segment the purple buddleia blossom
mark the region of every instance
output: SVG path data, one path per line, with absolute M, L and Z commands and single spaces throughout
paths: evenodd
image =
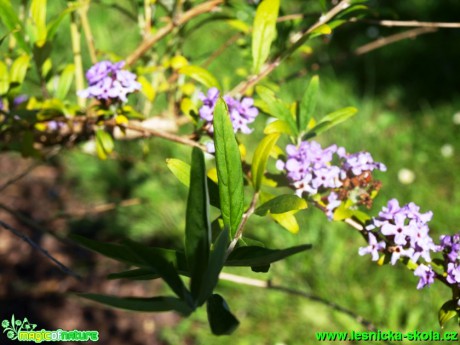
M 331 220 L 333 219 L 334 210 L 340 206 L 342 201 L 338 199 L 338 195 L 334 192 L 331 192 L 327 198 L 326 213 L 326 215 L 330 221 Z
M 345 160 L 342 165 L 342 169 L 347 172 L 352 172 L 353 176 L 358 176 L 366 171 L 371 171 L 375 170 L 386 171 L 386 167 L 383 163 L 375 162 L 369 152 L 360 152 L 352 154 L 344 154 L 342 150 L 338 152 L 339 156 Z
M 440 236 L 440 240 L 439 251 L 440 251 L 444 252 L 449 262 L 455 262 L 459 258 L 460 248 L 460 234 L 456 234 L 452 236 L 448 235 L 444 235 Z
M 364 256 L 362 255 L 371 254 L 372 258 L 373 261 L 377 261 L 379 258 L 379 252 L 383 251 L 384 248 L 385 250 L 386 244 L 384 241 L 377 242 L 377 239 L 373 233 L 369 232 L 368 234 L 368 238 L 369 244 L 367 247 L 363 247 L 359 248 L 359 255 Z
M 16 108 L 20 106 L 22 104 L 26 102 L 30 98 L 26 95 L 22 94 L 17 96 L 13 99 L 13 104 L 14 108 Z
M 236 133 L 240 132 L 247 135 L 253 131 L 247 126 L 254 121 L 258 114 L 258 109 L 254 105 L 254 101 L 252 98 L 246 97 L 240 101 L 230 96 L 224 96 L 224 100 L 227 105 L 234 132 Z M 213 132 L 213 124 L 212 124 L 215 106 L 220 94 L 219 90 L 216 88 L 210 88 L 205 96 L 202 92 L 198 96 L 203 103 L 199 110 L 200 117 L 207 122 L 206 129 L 211 135 Z
M 446 281 L 451 284 L 456 284 L 460 283 L 460 267 L 458 264 L 451 262 L 449 262 L 447 266 L 447 274 Z
M 420 264 L 414 271 L 414 275 L 420 278 L 416 289 L 420 289 L 426 286 L 428 286 L 434 283 L 435 273 L 431 267 L 423 264 Z
M 386 206 L 379 212 L 379 216 L 372 219 L 370 224 L 366 228 L 367 230 L 374 229 L 378 229 L 385 237 L 391 245 L 392 251 L 392 256 L 391 263 L 395 264 L 400 257 L 407 257 L 416 263 L 421 257 L 427 262 L 431 262 L 431 252 L 437 252 L 441 250 L 440 246 L 435 245 L 429 233 L 429 228 L 427 224 L 432 219 L 432 212 L 420 213 L 420 208 L 412 202 L 401 207 L 396 199 L 391 199 Z
M 3 106 L 4 106 L 2 99 L 0 99 L 0 110 L 3 110 Z
M 99 100 L 127 102 L 127 95 L 141 89 L 140 83 L 136 79 L 136 75 L 128 71 L 121 69 L 126 65 L 124 61 L 114 63 L 105 60 L 97 63 L 89 69 L 86 75 L 89 84 L 88 88 L 78 92 L 79 97 L 88 98 L 95 98 Z

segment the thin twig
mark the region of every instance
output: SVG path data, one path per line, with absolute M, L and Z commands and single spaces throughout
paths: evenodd
M 244 229 L 245 226 L 250 216 L 254 213 L 258 199 L 259 195 L 259 192 L 255 192 L 253 196 L 251 202 L 251 203 L 248 209 L 244 214 L 236 232 L 234 237 L 227 250 L 227 252 L 226 256 L 228 257 L 235 247 L 238 241 L 242 236 Z
M 240 31 L 231 37 L 225 42 L 216 50 L 212 53 L 210 57 L 202 64 L 203 67 L 207 67 L 209 65 L 219 56 L 230 46 L 236 42 L 241 36 L 241 35 Z
M 120 202 L 114 202 L 96 205 L 90 208 L 86 209 L 77 209 L 70 212 L 60 212 L 53 218 L 62 218 L 77 217 L 81 217 L 89 214 L 93 214 L 102 213 L 110 211 L 119 207 L 126 207 L 133 206 L 141 204 L 141 198 L 133 198 L 131 199 L 127 199 Z
M 212 11 L 216 7 L 221 4 L 225 0 L 212 0 L 194 7 L 188 11 L 173 20 L 170 20 L 170 22 L 156 32 L 155 35 L 149 37 L 142 41 L 140 45 L 136 48 L 134 52 L 126 58 L 126 64 L 129 66 L 133 64 L 141 57 L 158 41 L 164 37 L 171 32 L 174 28 L 182 26 L 190 20 L 199 15 L 205 13 Z
M 207 153 L 207 150 L 205 146 L 195 141 L 167 132 L 163 132 L 150 128 L 145 128 L 141 126 L 132 124 L 121 124 L 120 127 L 123 128 L 140 132 L 153 136 L 159 137 L 167 140 L 185 145 L 199 148 Z
M 90 24 L 88 20 L 88 16 L 89 4 L 90 0 L 84 0 L 84 4 L 79 11 L 82 26 L 85 36 L 92 64 L 96 64 L 97 62 L 97 57 L 96 50 Z
M 400 33 L 385 37 L 380 38 L 374 41 L 357 48 L 354 52 L 355 55 L 362 55 L 368 53 L 373 50 L 375 50 L 387 45 L 397 42 L 401 40 L 412 38 L 412 39 L 420 35 L 435 32 L 438 30 L 436 27 L 420 27 Z
M 32 164 L 21 173 L 18 175 L 12 178 L 6 182 L 1 186 L 0 187 L 0 193 L 11 185 L 15 183 L 26 176 L 33 170 L 40 165 L 37 162 Z
M 14 228 L 8 224 L 0 220 L 0 226 L 1 226 L 23 240 L 35 249 L 37 250 L 53 262 L 61 269 L 61 271 L 78 279 L 81 280 L 83 279 L 80 276 L 74 272 L 55 258 L 46 250 L 41 247 L 30 238 Z
M 417 27 L 422 28 L 420 27 L 429 28 L 443 28 L 460 29 L 460 23 L 450 22 L 422 22 L 413 20 L 409 21 L 384 20 L 361 19 L 356 18 L 352 18 L 348 21 L 353 22 L 363 22 L 381 26 L 390 27 Z
M 239 284 L 273 290 L 279 291 L 287 294 L 301 297 L 313 301 L 318 302 L 336 311 L 340 312 L 349 316 L 372 332 L 377 330 L 376 326 L 370 321 L 358 314 L 350 310 L 335 303 L 310 293 L 271 283 L 271 281 L 266 281 L 258 279 L 249 278 L 232 274 L 221 272 L 219 278 L 223 280 L 230 281 Z M 391 344 L 389 341 L 387 344 Z
M 270 62 L 264 65 L 261 69 L 259 73 L 251 76 L 246 80 L 237 85 L 234 89 L 230 91 L 230 94 L 236 94 L 234 93 L 244 94 L 248 89 L 252 87 L 278 67 L 283 60 L 288 57 L 301 46 L 312 32 L 320 26 L 329 22 L 332 18 L 345 9 L 350 5 L 350 0 L 342 0 L 342 1 L 325 14 L 320 17 L 318 21 L 314 24 L 290 47 L 286 50 L 282 52 Z
M 75 69 L 75 74 L 76 90 L 84 90 L 84 73 L 81 53 L 80 34 L 77 22 L 76 14 L 73 12 L 70 13 L 71 19 L 70 30 L 71 34 L 72 50 L 74 59 Z M 77 96 L 78 107 L 84 108 L 86 102 L 84 98 Z

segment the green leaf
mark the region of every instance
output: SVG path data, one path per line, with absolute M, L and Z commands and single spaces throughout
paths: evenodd
M 327 115 L 316 124 L 311 130 L 307 132 L 303 139 L 305 140 L 314 137 L 346 120 L 353 116 L 357 113 L 357 109 L 353 107 L 348 107 L 336 111 Z
M 189 187 L 190 177 L 190 165 L 185 162 L 178 159 L 172 158 L 166 159 L 166 162 L 168 167 L 175 177 L 183 184 L 187 187 Z M 210 204 L 215 207 L 220 208 L 219 191 L 218 185 L 212 180 L 208 176 L 207 181 Z
M 225 263 L 226 259 L 227 251 L 229 244 L 229 232 L 226 227 L 219 235 L 216 240 L 214 247 L 209 257 L 208 267 L 207 268 L 204 276 L 205 278 L 198 300 L 198 306 L 202 305 L 211 295 L 218 282 L 220 273 Z
M 24 54 L 17 58 L 13 63 L 11 67 L 10 74 L 10 85 L 14 85 L 14 86 L 22 84 L 25 78 L 27 70 L 29 66 L 30 56 Z
M 0 95 L 3 95 L 7 93 L 9 88 L 9 77 L 7 65 L 2 61 L 0 61 Z
M 68 93 L 72 85 L 73 80 L 74 76 L 75 68 L 74 64 L 70 64 L 65 67 L 60 76 L 56 92 L 56 98 L 63 100 L 65 100 Z
M 245 266 L 256 267 L 268 265 L 272 263 L 301 252 L 311 249 L 312 245 L 308 244 L 301 245 L 284 249 L 270 249 L 258 246 L 243 246 L 235 248 L 230 254 L 226 261 L 226 266 Z
M 79 293 L 78 296 L 104 304 L 113 307 L 129 310 L 145 312 L 151 312 L 176 311 L 185 316 L 189 315 L 193 310 L 183 301 L 175 297 L 161 296 L 149 298 L 133 297 L 121 297 L 87 293 Z
M 296 136 L 298 132 L 297 131 L 297 126 L 291 113 L 288 107 L 280 100 L 276 97 L 273 91 L 266 87 L 262 86 L 257 86 L 256 89 L 257 93 L 261 98 L 265 105 L 262 110 L 275 117 L 287 123 L 292 133 Z
M 332 31 L 329 25 L 327 24 L 322 24 L 311 32 L 309 36 L 310 39 L 315 37 L 323 35 L 327 35 L 332 34 Z
M 301 101 L 299 111 L 299 115 L 297 119 L 298 121 L 298 128 L 301 133 L 307 130 L 307 127 L 315 112 L 318 98 L 319 84 L 319 76 L 314 76 L 311 80 L 305 93 Z
M 103 160 L 107 159 L 108 155 L 113 152 L 114 146 L 114 144 L 112 136 L 104 130 L 100 129 L 96 131 L 96 148 L 98 156 L 101 160 Z
M 156 94 L 156 92 L 152 85 L 150 81 L 148 81 L 145 77 L 141 75 L 142 76 L 138 76 L 137 80 L 141 85 L 141 91 L 144 96 L 151 102 L 153 102 L 155 98 Z
M 257 9 L 253 25 L 252 42 L 252 52 L 254 73 L 258 73 L 262 65 L 264 64 L 268 57 L 270 52 L 270 47 L 276 36 L 276 25 L 280 4 L 280 0 L 263 0 L 259 5 Z
M 459 314 L 459 308 L 457 302 L 458 301 L 454 299 L 448 301 L 443 304 L 439 311 L 438 316 L 438 320 L 441 327 L 442 328 L 444 328 L 444 326 L 448 321 L 454 317 Z
M 70 238 L 85 247 L 105 256 L 116 260 L 122 262 L 132 265 L 139 266 L 145 266 L 144 262 L 134 255 L 131 252 L 125 245 L 101 242 L 89 239 L 85 237 L 74 234 L 70 234 Z
M 294 215 L 297 211 L 292 211 L 288 212 L 279 214 L 269 214 L 272 219 L 290 232 L 294 234 L 298 233 L 300 229 L 297 220 Z
M 186 218 L 185 241 L 185 252 L 191 277 L 190 287 L 192 295 L 196 300 L 202 288 L 204 278 L 204 274 L 208 264 L 211 238 L 211 232 L 208 213 L 209 202 L 207 184 L 206 169 L 203 152 L 198 148 L 194 148 L 192 152 L 192 162 L 190 178 L 190 186 L 187 205 Z
M 126 245 L 132 252 L 135 255 L 149 267 L 159 274 L 161 277 L 170 287 L 176 294 L 180 298 L 185 301 L 192 307 L 193 302 L 189 292 L 186 288 L 178 273 L 177 273 L 172 261 L 160 254 L 151 248 L 131 241 L 126 241 Z
M 167 167 L 169 168 L 169 169 L 178 180 L 183 184 L 188 187 L 189 187 L 190 179 L 190 169 L 191 171 L 190 165 L 180 159 L 170 158 L 166 160 Z
M 282 133 L 287 134 L 291 136 L 293 136 L 293 134 L 291 128 L 287 122 L 280 120 L 276 120 L 272 122 L 271 122 L 265 127 L 264 132 L 265 135 L 276 133 Z
M 44 45 L 46 41 L 47 32 L 46 23 L 46 16 L 47 0 L 32 0 L 30 7 L 30 14 L 32 19 L 35 37 L 34 43 L 40 47 Z
M 278 139 L 280 135 L 279 133 L 272 133 L 274 134 L 267 135 L 259 144 L 255 151 L 253 158 L 251 169 L 252 179 L 255 191 L 257 192 L 259 191 L 266 168 L 266 165 L 270 154 Z
M 119 279 L 142 280 L 151 280 L 155 279 L 160 278 L 160 275 L 150 268 L 139 268 L 135 269 L 121 272 L 113 273 L 107 275 L 107 279 L 112 279 L 110 280 Z
M 208 321 L 213 334 L 218 335 L 228 335 L 234 332 L 234 330 L 239 326 L 239 322 L 236 318 L 231 312 L 224 298 L 217 294 L 213 294 L 207 301 L 207 309 Z
M 31 52 L 30 47 L 24 38 L 24 29 L 14 9 L 11 4 L 11 1 L 7 0 L 0 0 L 0 19 L 4 24 L 7 28 L 9 30 L 14 32 L 15 39 L 17 40 L 18 44 L 25 52 L 29 53 Z
M 72 12 L 76 10 L 84 4 L 84 2 L 79 2 L 77 3 L 73 3 L 67 8 L 60 13 L 57 18 L 56 18 L 50 22 L 47 28 L 47 37 L 48 41 L 54 40 L 53 39 L 55 35 L 58 31 L 59 26 L 65 17 Z
M 225 226 L 229 228 L 231 238 L 235 235 L 243 215 L 244 201 L 243 174 L 240 153 L 231 122 L 226 103 L 221 97 L 216 104 L 214 112 L 214 130 L 216 166 L 217 170 L 221 210 L 223 219 Z
M 214 87 L 221 88 L 216 78 L 207 70 L 199 66 L 192 65 L 188 65 L 179 69 L 178 72 L 187 76 L 197 81 L 202 84 L 208 88 Z
M 292 194 L 285 194 L 276 197 L 266 202 L 255 210 L 255 214 L 261 216 L 265 216 L 269 212 L 272 214 L 280 214 L 296 210 L 307 209 L 307 203 L 304 199 Z

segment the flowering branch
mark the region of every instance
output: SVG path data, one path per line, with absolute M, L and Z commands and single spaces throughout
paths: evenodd
M 133 53 L 129 55 L 126 59 L 126 64 L 129 66 L 133 64 L 149 50 L 156 42 L 160 40 L 168 34 L 175 28 L 183 25 L 198 15 L 212 11 L 215 7 L 223 3 L 223 0 L 212 0 L 201 4 L 191 9 L 178 17 L 171 20 L 163 27 L 158 30 L 155 35 L 149 37 L 143 40 L 139 46 L 135 49 Z

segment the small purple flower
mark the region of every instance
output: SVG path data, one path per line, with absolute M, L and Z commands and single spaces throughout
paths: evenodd
M 419 282 L 416 289 L 420 289 L 426 286 L 428 286 L 434 283 L 435 272 L 432 270 L 431 266 L 423 265 L 425 264 L 420 264 L 414 271 L 414 275 L 420 278 Z
M 125 102 L 127 101 L 127 95 L 141 89 L 140 83 L 136 79 L 136 75 L 128 71 L 120 69 L 125 65 L 124 61 L 116 63 L 112 63 L 109 61 L 101 61 L 90 68 L 86 74 L 87 79 L 89 84 L 88 88 L 78 92 L 79 97 L 88 98 L 93 97 L 99 100 L 109 100 Z
M 235 133 L 240 132 L 246 134 L 253 132 L 247 125 L 254 121 L 258 114 L 258 109 L 253 106 L 254 102 L 252 98 L 246 97 L 239 101 L 230 96 L 224 96 L 224 100 L 227 104 L 232 125 Z M 198 95 L 199 99 L 204 103 L 199 110 L 200 117 L 207 122 L 207 129 L 209 133 L 213 133 L 213 125 L 212 125 L 214 109 L 220 93 L 217 88 L 210 88 L 205 96 L 202 92 Z
M 371 171 L 375 170 L 386 171 L 386 167 L 383 163 L 375 162 L 369 152 L 360 152 L 352 154 L 345 154 L 345 156 L 341 150 L 341 157 L 346 159 L 341 168 L 347 172 L 352 172 L 353 176 L 358 176 L 366 171 Z
M 456 234 L 452 236 L 446 235 L 444 235 L 440 236 L 440 245 L 438 246 L 438 250 L 444 252 L 447 258 L 450 262 L 457 262 L 455 261 L 459 258 L 460 248 L 460 234 Z
M 332 220 L 334 212 L 334 210 L 340 206 L 341 204 L 341 200 L 338 199 L 338 195 L 334 192 L 331 192 L 328 197 L 327 200 L 326 210 L 326 214 L 329 220 Z
M 460 283 L 460 266 L 454 263 L 450 262 L 447 266 L 447 275 L 446 279 L 448 283 L 452 284 L 456 284 Z
M 359 248 L 359 255 L 371 254 L 372 258 L 373 261 L 377 261 L 379 258 L 379 252 L 383 251 L 384 248 L 385 250 L 386 244 L 384 241 L 377 242 L 377 240 L 374 234 L 370 232 L 368 234 L 368 238 L 369 244 L 367 247 L 363 247 Z

